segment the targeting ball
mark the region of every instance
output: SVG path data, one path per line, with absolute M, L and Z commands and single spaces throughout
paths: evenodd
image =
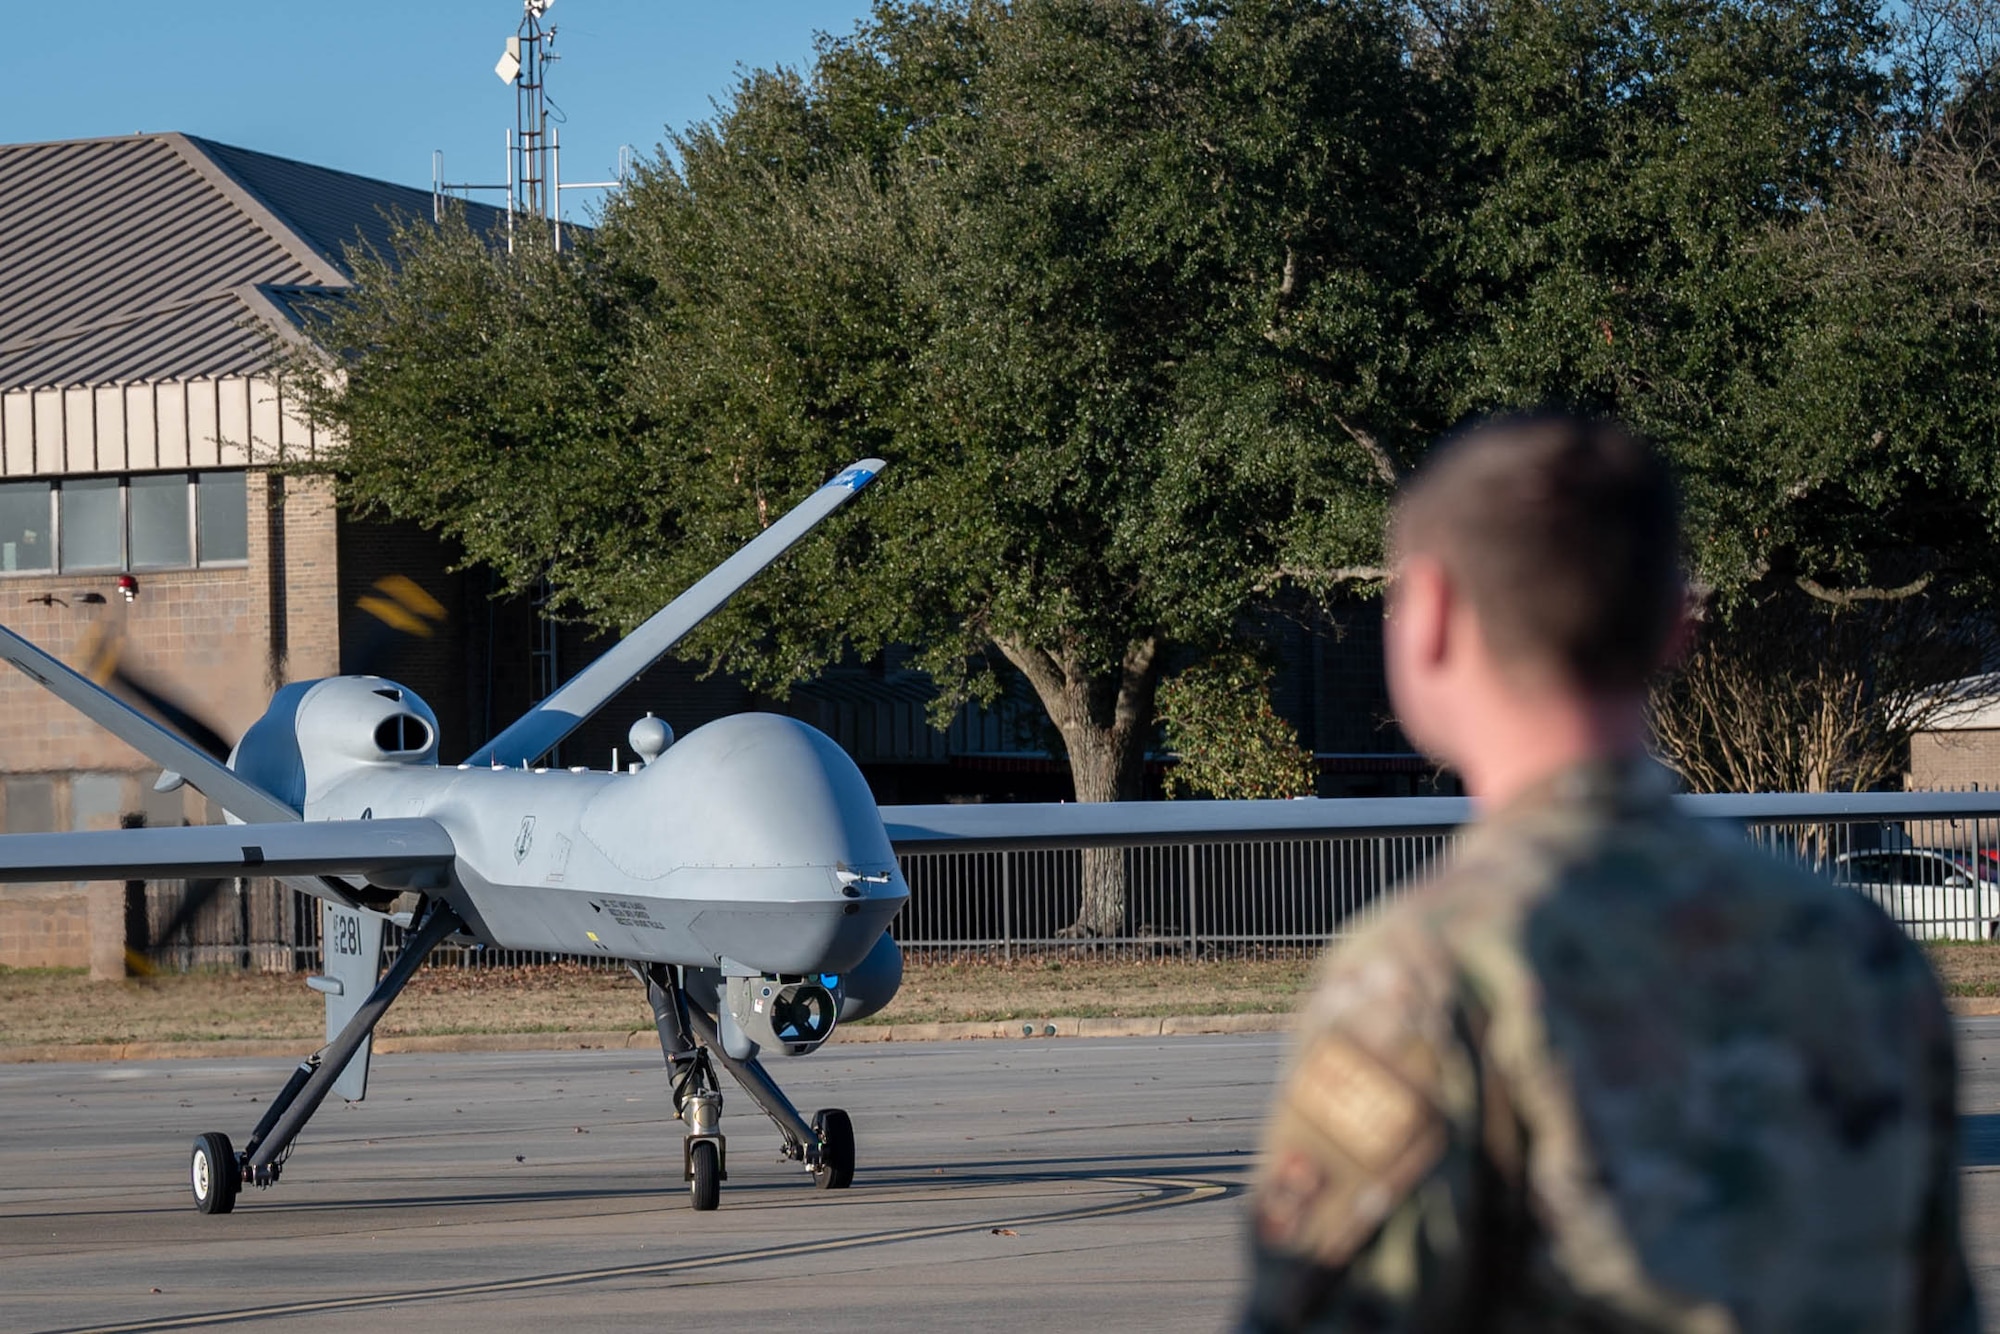
M 830 1038 L 838 1019 L 840 1002 L 835 992 L 816 979 L 784 979 L 766 976 L 728 978 L 726 1000 L 732 1018 L 745 1036 L 760 1047 L 771 1047 L 790 1055 L 806 1054 Z

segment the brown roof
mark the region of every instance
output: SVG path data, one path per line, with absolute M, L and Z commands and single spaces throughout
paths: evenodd
M 386 252 L 393 218 L 428 219 L 432 198 L 425 192 L 176 133 L 0 147 L 0 390 L 210 378 L 258 371 L 268 358 L 267 331 L 275 320 L 289 318 L 298 295 L 348 286 L 345 247 L 358 244 Z M 467 205 L 474 226 L 491 229 L 504 214 L 485 206 Z

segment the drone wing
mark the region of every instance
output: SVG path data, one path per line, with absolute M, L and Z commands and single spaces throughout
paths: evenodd
M 1759 824 L 1808 824 L 1837 821 L 1847 822 L 1974 819 L 2000 816 L 2000 792 L 1858 792 L 1854 793 L 1772 793 L 1683 795 L 1675 798 L 1685 812 L 1696 817 Z
M 530 762 L 545 754 L 813 528 L 861 491 L 885 465 L 881 459 L 863 459 L 839 473 L 574 677 L 466 760 L 471 765 L 498 764 L 511 767 Z
M 897 852 L 1003 851 L 1199 842 L 1237 842 L 1446 832 L 1472 819 L 1472 804 L 1464 798 L 1352 798 L 1285 801 L 1215 801 L 887 806 L 880 811 Z M 1695 818 L 1766 824 L 1809 824 L 1828 821 L 1883 821 L 1993 818 L 2000 815 L 2000 793 L 1874 793 L 1847 793 L 1684 795 L 1675 799 Z
M 449 833 L 433 820 L 411 818 L 361 821 L 262 823 L 0 836 L 0 882 L 227 878 L 237 876 L 317 877 L 322 876 L 367 876 L 448 867 L 456 855 Z
M 1236 842 L 1450 830 L 1470 819 L 1470 803 L 1461 798 L 1355 798 L 1332 800 L 1189 801 L 888 806 L 880 810 L 892 843 L 897 852 L 1026 850 L 1197 842 Z
M 190 742 L 164 728 L 13 631 L 0 626 L 0 657 L 164 768 L 176 773 L 241 820 L 274 822 L 299 821 L 300 814 L 275 797 L 240 776 Z

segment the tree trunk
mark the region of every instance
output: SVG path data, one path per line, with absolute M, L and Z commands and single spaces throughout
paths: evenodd
M 1161 656 L 1158 636 L 1149 636 L 1130 642 L 1118 668 L 1094 673 L 1074 659 L 1008 640 L 996 641 L 1004 656 L 1025 674 L 1065 742 L 1077 801 L 1137 800 L 1143 796 L 1145 754 L 1153 723 Z M 1083 852 L 1081 896 L 1076 920 L 1057 934 L 1072 938 L 1098 938 L 1124 934 L 1128 883 L 1123 849 L 1089 849 Z

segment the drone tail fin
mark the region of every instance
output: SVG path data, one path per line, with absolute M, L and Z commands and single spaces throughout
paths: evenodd
M 321 972 L 308 983 L 325 995 L 326 1040 L 330 1045 L 357 1012 L 379 979 L 385 920 L 381 915 L 322 899 Z M 372 1032 L 345 1066 L 332 1088 L 349 1103 L 365 1098 L 372 1045 Z
M 861 490 L 887 465 L 880 459 L 864 459 L 840 472 L 591 664 L 473 754 L 466 762 L 476 766 L 496 763 L 510 768 L 538 759 L 667 652 L 739 590 Z

